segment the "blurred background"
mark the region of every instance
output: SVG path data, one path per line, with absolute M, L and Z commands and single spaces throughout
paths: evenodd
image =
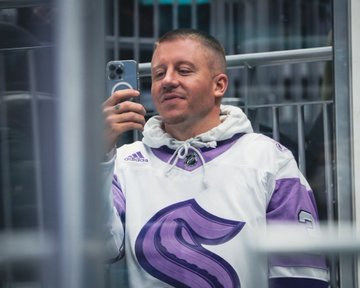
M 313 0 L 266 0 L 260 1 L 238 0 L 77 0 L 50 1 L 40 0 L 0 0 L 0 272 L 0 287 L 126 287 L 125 267 L 119 264 L 105 265 L 99 259 L 101 240 L 101 219 L 99 203 L 99 164 L 102 150 L 100 105 L 107 96 L 105 90 L 105 66 L 108 61 L 116 59 L 134 59 L 139 62 L 141 101 L 147 109 L 149 117 L 157 113 L 151 102 L 148 65 L 151 59 L 153 44 L 158 37 L 172 28 L 198 28 L 215 36 L 223 43 L 227 55 L 230 86 L 224 102 L 242 107 L 253 123 L 254 129 L 278 140 L 292 151 L 301 169 L 313 188 L 318 205 L 320 218 L 325 225 L 333 225 L 342 221 L 354 222 L 355 210 L 354 169 L 358 171 L 351 155 L 355 143 L 351 133 L 354 122 L 351 117 L 351 59 L 349 54 L 352 24 L 348 15 L 352 1 Z M 356 262 L 353 258 L 331 257 L 329 263 L 332 273 L 332 287 L 356 287 Z M 120 142 L 130 142 L 140 138 L 136 133 L 128 133 Z

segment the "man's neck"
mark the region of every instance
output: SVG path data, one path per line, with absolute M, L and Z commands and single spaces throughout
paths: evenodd
M 178 140 L 183 141 L 187 140 L 196 136 L 204 133 L 216 127 L 221 123 L 220 118 L 217 119 L 211 122 L 205 122 L 207 123 L 202 122 L 202 124 L 196 125 L 187 126 L 186 124 L 177 124 L 173 125 L 164 123 L 163 129 L 174 138 Z

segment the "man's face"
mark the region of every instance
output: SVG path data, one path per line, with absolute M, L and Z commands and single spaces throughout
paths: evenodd
M 153 101 L 157 110 L 164 120 L 165 125 L 179 125 L 184 128 L 201 125 L 201 123 L 208 123 L 219 119 L 219 105 L 215 104 L 215 99 L 221 97 L 223 93 L 216 92 L 218 88 L 217 77 L 219 71 L 209 68 L 217 66 L 211 63 L 214 59 L 214 54 L 206 49 L 197 41 L 189 39 L 180 39 L 161 43 L 156 49 L 153 55 L 152 62 L 152 89 L 151 89 Z

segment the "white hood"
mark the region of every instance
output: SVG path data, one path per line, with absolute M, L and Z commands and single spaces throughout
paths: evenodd
M 252 133 L 253 131 L 251 124 L 247 117 L 241 109 L 237 107 L 228 105 L 221 105 L 221 112 L 220 116 L 221 124 L 218 126 L 204 133 L 185 141 L 178 141 L 171 136 L 162 129 L 162 120 L 160 116 L 155 116 L 149 119 L 146 124 L 143 133 L 143 137 L 142 142 L 152 148 L 158 148 L 165 145 L 171 149 L 176 149 L 184 142 L 190 142 L 192 146 L 200 148 L 205 147 L 216 147 L 216 142 L 228 139 L 239 133 Z

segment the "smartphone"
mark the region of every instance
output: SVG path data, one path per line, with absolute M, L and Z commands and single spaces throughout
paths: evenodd
M 135 60 L 114 60 L 108 62 L 106 66 L 107 86 L 107 92 L 108 96 L 112 95 L 115 91 L 125 89 L 130 89 L 128 88 L 139 90 L 139 80 L 138 65 Z

